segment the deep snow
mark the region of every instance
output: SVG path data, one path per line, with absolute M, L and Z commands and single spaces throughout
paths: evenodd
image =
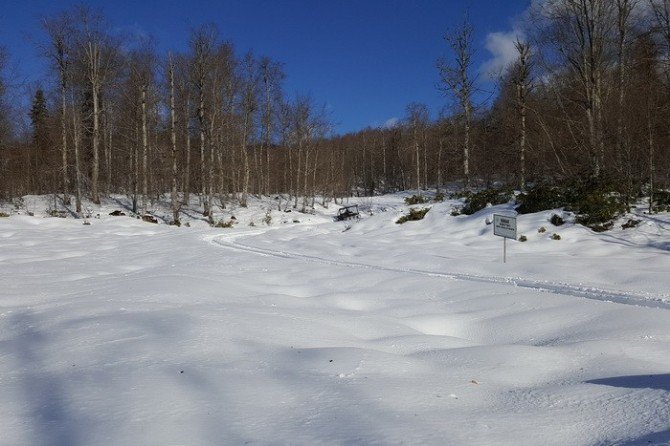
M 636 228 L 597 234 L 578 225 L 551 226 L 549 212 L 519 216 L 519 233 L 527 235 L 528 242 L 508 242 L 508 263 L 502 264 L 502 242 L 485 223 L 493 212 L 509 211 L 509 205 L 490 208 L 471 216 L 450 216 L 452 202 L 434 204 L 424 220 L 397 226 L 394 222 L 407 208 L 399 195 L 354 200 L 365 212 L 357 223 L 331 222 L 337 206 L 317 207 L 317 215 L 279 212 L 275 199 L 253 200 L 250 208 L 223 209 L 217 218 L 237 217 L 232 229 L 209 229 L 193 205 L 189 228 L 147 224 L 132 218 L 106 215 L 127 202 L 119 196 L 92 210 L 91 226 L 83 226 L 81 220 L 43 217 L 48 197 L 25 197 L 23 205 L 37 216 L 15 215 L 0 220 L 0 444 L 417 444 L 556 445 L 670 444 L 670 216 L 636 216 L 644 221 Z M 268 211 L 273 219 L 269 226 L 262 221 Z M 549 238 L 554 232 L 561 234 L 560 242 Z

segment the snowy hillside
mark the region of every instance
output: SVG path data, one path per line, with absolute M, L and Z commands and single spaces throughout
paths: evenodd
M 502 264 L 502 239 L 492 235 L 491 214 L 510 211 L 510 204 L 488 208 L 470 216 L 451 216 L 456 200 L 415 206 L 431 208 L 424 219 L 399 225 L 394 222 L 409 209 L 400 195 L 349 200 L 360 205 L 362 217 L 358 222 L 333 222 L 338 205 L 316 206 L 316 213 L 285 212 L 285 203 L 271 198 L 251 201 L 249 208 L 218 209 L 216 221 L 233 222 L 231 228 L 211 228 L 194 205 L 184 210 L 185 227 L 167 226 L 169 209 L 159 204 L 150 209 L 160 223 L 147 223 L 129 216 L 109 216 L 114 209 L 129 214 L 127 199 L 118 196 L 90 209 L 90 226 L 78 219 L 46 217 L 50 198 L 30 196 L 0 209 L 9 216 L 0 220 L 0 445 L 152 444 L 290 444 L 627 445 L 670 444 L 670 215 L 632 215 L 620 220 L 613 230 L 601 234 L 571 223 L 556 227 L 549 222 L 552 211 L 518 216 L 518 225 L 527 242 L 508 241 L 508 263 Z M 621 224 L 631 217 L 642 221 L 636 228 L 622 229 Z

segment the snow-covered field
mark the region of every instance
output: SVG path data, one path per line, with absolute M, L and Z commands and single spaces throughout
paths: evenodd
M 120 197 L 106 201 L 87 226 L 72 218 L 44 218 L 47 197 L 25 197 L 22 206 L 35 214 L 0 218 L 0 445 L 397 444 L 474 445 L 670 445 L 670 215 L 639 216 L 640 226 L 598 234 L 577 225 L 551 226 L 550 212 L 519 216 L 519 230 L 529 241 L 508 243 L 508 262 L 502 264 L 502 242 L 485 222 L 493 213 L 511 209 L 507 205 L 488 208 L 472 216 L 450 216 L 454 201 L 434 204 L 424 220 L 398 225 L 393 222 L 407 210 L 402 195 L 356 199 L 365 213 L 356 223 L 333 222 L 334 205 L 313 215 L 279 212 L 275 200 L 253 200 L 250 208 L 225 209 L 217 218 L 237 221 L 233 228 L 210 228 L 194 209 L 187 210 L 188 229 L 107 215 L 127 203 Z

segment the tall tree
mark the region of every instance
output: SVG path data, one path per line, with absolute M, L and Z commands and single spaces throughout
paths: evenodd
M 170 122 L 171 161 L 172 167 L 171 203 L 174 224 L 179 225 L 179 210 L 180 206 L 177 195 L 178 172 L 177 167 L 177 146 L 176 127 L 175 88 L 175 69 L 174 60 L 171 53 L 168 58 L 168 72 L 169 94 Z
M 247 53 L 242 64 L 242 72 L 241 81 L 242 85 L 240 103 L 241 121 L 241 154 L 242 152 L 244 170 L 240 203 L 242 207 L 247 207 L 247 200 L 251 170 L 248 153 L 249 139 L 253 132 L 254 122 L 254 116 L 257 109 L 258 98 L 258 76 L 257 63 L 254 57 L 251 53 Z
M 467 16 L 460 28 L 451 33 L 447 33 L 444 38 L 453 54 L 453 60 L 440 59 L 437 64 L 440 76 L 440 90 L 446 94 L 451 95 L 455 98 L 463 118 L 463 168 L 464 184 L 467 188 L 470 183 L 470 161 L 472 144 L 473 96 L 476 79 L 470 74 L 473 62 L 473 55 L 472 40 L 473 28 Z
M 548 13 L 547 18 L 552 22 L 553 42 L 562 58 L 560 67 L 566 66 L 571 70 L 581 95 L 576 102 L 584 111 L 587 123 L 588 150 L 592 160 L 592 174 L 597 177 L 601 176 L 605 161 L 604 123 L 603 116 L 604 90 L 604 77 L 610 63 L 607 52 L 613 26 L 613 9 L 614 3 L 610 0 L 563 0 L 552 2 L 552 7 L 547 9 Z
M 69 190 L 68 162 L 67 117 L 67 95 L 70 81 L 73 46 L 72 40 L 74 29 L 71 16 L 64 12 L 54 17 L 43 19 L 42 26 L 48 37 L 49 42 L 45 47 L 44 53 L 51 62 L 58 75 L 60 95 L 60 120 L 61 142 L 61 174 L 63 201 L 66 205 L 70 203 Z
M 212 222 L 211 209 L 211 203 L 207 195 L 206 135 L 209 119 L 206 108 L 206 96 L 209 85 L 208 75 L 210 71 L 214 49 L 217 39 L 217 32 L 214 26 L 204 26 L 192 32 L 190 44 L 191 72 L 191 80 L 197 96 L 197 114 L 199 134 L 200 162 L 201 194 L 204 207 L 203 215 L 208 216 Z M 209 165 L 210 191 L 212 184 L 212 178 L 213 160 L 210 156 Z
M 516 90 L 516 106 L 518 118 L 518 140 L 519 162 L 519 186 L 521 191 L 525 191 L 526 179 L 526 157 L 527 135 L 527 98 L 530 85 L 530 45 L 517 39 L 515 43 L 515 48 L 518 54 L 516 62 L 512 69 L 512 81 Z
M 271 168 L 270 159 L 271 151 L 270 149 L 273 142 L 273 134 L 277 125 L 277 112 L 281 98 L 281 83 L 284 78 L 284 74 L 282 70 L 281 64 L 271 61 L 269 58 L 265 57 L 259 61 L 261 74 L 262 92 L 262 103 L 260 106 L 262 110 L 261 127 L 261 146 L 264 153 L 265 167 L 265 176 L 263 181 L 261 190 L 266 194 L 271 194 L 270 185 Z
M 416 189 L 421 190 L 421 148 L 424 144 L 426 129 L 429 119 L 428 108 L 423 104 L 413 103 L 407 106 L 406 111 L 407 116 L 406 121 L 412 136 L 412 144 L 414 152 L 414 159 L 416 175 Z M 424 170 L 428 169 L 426 163 L 424 163 Z
M 102 15 L 84 7 L 80 7 L 78 21 L 80 28 L 77 44 L 80 52 L 80 57 L 84 67 L 84 74 L 89 88 L 92 107 L 92 131 L 91 146 L 93 158 L 91 185 L 92 202 L 100 204 L 99 183 L 100 162 L 101 116 L 101 100 L 102 90 L 113 74 L 118 62 L 118 44 L 112 36 L 108 29 L 108 25 Z

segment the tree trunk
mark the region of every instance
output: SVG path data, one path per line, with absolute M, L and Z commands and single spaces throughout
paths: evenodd
M 100 200 L 98 188 L 99 176 L 99 142 L 100 136 L 99 113 L 99 88 L 96 82 L 92 82 L 92 89 L 93 113 L 93 126 L 92 143 L 93 159 L 92 182 L 92 201 L 96 204 L 100 204 Z
M 200 163 L 201 185 L 201 195 L 204 201 L 204 207 L 203 216 L 209 216 L 210 212 L 210 204 L 207 200 L 206 179 L 205 143 L 205 124 L 204 101 L 204 92 L 202 86 L 199 89 L 199 102 L 198 111 L 199 127 L 200 149 Z
M 77 119 L 77 115 L 76 111 L 73 111 L 73 140 L 75 159 L 75 209 L 78 214 L 82 213 L 81 192 L 81 185 L 82 181 L 81 176 L 80 149 L 79 151 L 80 145 L 81 130 Z
M 190 105 L 190 100 L 187 94 L 185 103 L 184 118 L 185 140 L 185 164 L 184 191 L 183 203 L 188 206 L 190 199 L 190 194 L 191 186 L 190 182 L 191 164 L 191 144 L 189 123 L 190 123 L 189 115 Z
M 63 198 L 63 202 L 66 206 L 70 204 L 69 190 L 68 165 L 67 129 L 66 114 L 67 107 L 66 100 L 66 95 L 65 74 L 61 72 L 62 83 L 61 88 L 61 137 L 62 149 L 61 153 L 62 159 L 62 176 Z
M 148 192 L 148 141 L 147 118 L 146 108 L 147 96 L 147 85 L 142 85 L 141 102 L 142 148 L 142 204 L 143 212 L 146 212 Z
M 440 188 L 443 181 L 442 163 L 443 143 L 442 137 L 441 139 L 440 137 L 439 142 L 437 162 L 437 190 L 438 194 L 440 192 Z
M 463 162 L 464 182 L 464 186 L 467 188 L 470 184 L 470 154 L 471 134 L 470 136 L 471 118 L 472 111 L 468 99 L 468 102 L 464 104 L 465 116 L 464 146 L 463 153 Z
M 250 117 L 250 114 L 248 110 L 244 110 L 244 118 L 242 134 L 242 138 L 241 151 L 243 159 L 243 166 L 244 170 L 242 190 L 242 194 L 240 202 L 240 206 L 247 207 L 247 198 L 249 186 L 250 174 L 250 168 L 247 150 L 247 145 L 248 129 Z
M 525 191 L 526 179 L 526 141 L 527 137 L 526 120 L 526 115 L 525 84 L 521 82 L 517 85 L 518 93 L 520 127 L 519 146 L 519 160 L 520 164 L 519 169 L 520 174 L 519 177 L 519 186 L 521 191 Z
M 653 203 L 654 199 L 654 181 L 655 171 L 654 148 L 654 143 L 652 121 L 650 112 L 647 120 L 648 134 L 648 152 L 649 174 L 649 215 L 654 213 Z
M 173 222 L 175 225 L 179 225 L 179 208 L 180 208 L 177 195 L 177 184 L 178 180 L 177 163 L 176 123 L 175 100 L 174 73 L 174 66 L 172 60 L 170 60 L 169 65 L 170 102 L 170 125 L 171 147 L 172 171 L 172 179 L 171 202 L 173 217 Z

